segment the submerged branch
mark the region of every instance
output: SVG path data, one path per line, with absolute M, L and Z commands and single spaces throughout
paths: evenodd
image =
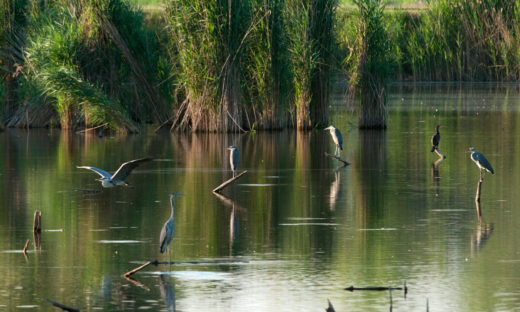
M 248 171 L 246 170 L 226 181 L 213 190 L 212 192 L 216 193 L 220 193 L 224 188 L 238 179 Z
M 328 157 L 330 157 L 339 161 L 343 163 L 343 164 L 342 168 L 343 167 L 350 165 L 350 163 L 344 160 L 337 156 L 330 154 L 326 152 L 325 151 L 325 155 Z
M 62 304 L 54 301 L 50 299 L 46 298 L 46 302 L 47 301 L 52 304 L 52 305 L 65 311 L 74 312 L 78 312 L 81 310 L 73 308 Z
M 146 267 L 151 264 L 151 261 L 149 261 L 144 264 L 130 271 L 126 272 L 123 276 L 124 277 L 128 277 L 137 272 L 145 268 Z

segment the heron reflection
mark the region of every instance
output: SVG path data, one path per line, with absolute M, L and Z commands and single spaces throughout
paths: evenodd
M 330 211 L 334 211 L 337 200 L 340 194 L 340 184 L 341 178 L 339 169 L 334 171 L 335 178 L 330 187 Z
M 175 291 L 174 286 L 170 283 L 169 279 L 172 279 L 170 275 L 161 274 L 160 277 L 160 284 L 159 282 L 160 293 L 162 300 L 163 300 L 166 307 L 167 311 L 175 311 Z

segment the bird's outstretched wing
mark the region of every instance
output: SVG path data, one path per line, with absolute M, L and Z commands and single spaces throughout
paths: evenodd
M 132 170 L 133 170 L 137 167 L 143 162 L 151 161 L 153 159 L 151 158 L 141 158 L 143 159 L 138 159 L 129 161 L 122 164 L 112 177 L 113 180 L 119 180 L 123 181 L 124 180 L 128 177 Z
M 77 166 L 77 168 L 79 168 L 88 169 L 93 171 L 100 175 L 101 177 L 106 178 L 111 178 L 112 176 L 111 174 L 101 169 L 95 167 L 87 166 Z

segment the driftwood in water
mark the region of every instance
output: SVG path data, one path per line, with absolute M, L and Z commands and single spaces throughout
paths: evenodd
M 358 287 L 350 286 L 344 289 L 352 292 L 355 291 L 378 291 L 397 290 L 403 290 L 403 287 L 382 287 L 376 286 L 362 287 Z
M 350 163 L 344 160 L 337 156 L 330 154 L 326 152 L 325 151 L 325 155 L 328 157 L 330 157 L 339 161 L 343 163 L 343 164 L 342 168 L 343 167 L 350 165 Z
M 238 179 L 248 171 L 246 170 L 226 181 L 213 190 L 214 193 L 220 193 L 224 188 Z
M 50 299 L 46 298 L 46 300 L 54 306 L 59 308 L 65 311 L 75 312 L 79 312 L 81 310 L 73 308 L 54 301 Z
M 168 261 L 164 262 L 160 262 L 157 260 L 153 260 L 155 261 L 148 261 L 142 265 L 134 269 L 123 274 L 123 277 L 128 278 L 133 274 L 145 268 L 150 265 L 169 265 L 190 264 L 197 264 L 201 265 L 212 264 L 223 264 L 238 263 L 236 262 L 243 263 L 247 263 L 247 261 L 225 261 L 227 260 L 219 261 L 220 260 L 214 261 L 194 261 L 172 262 Z
M 248 261 L 237 261 L 236 260 L 230 261 L 226 260 L 206 261 L 188 261 L 176 262 L 174 261 L 170 262 L 168 261 L 160 262 L 157 260 L 155 260 L 151 262 L 151 264 L 156 265 L 183 265 L 187 264 L 198 265 L 221 264 L 243 263 L 248 263 Z
M 82 130 L 76 131 L 77 134 L 82 133 L 86 133 L 86 132 L 94 130 L 105 126 L 109 124 L 107 123 L 105 123 L 91 128 L 87 128 Z
M 152 263 L 153 262 L 149 261 L 144 264 L 132 270 L 127 272 L 123 275 L 125 278 L 130 276 L 135 273 L 143 269 Z
M 35 233 L 40 233 L 41 231 L 41 212 L 38 210 L 36 210 L 34 214 L 33 231 Z

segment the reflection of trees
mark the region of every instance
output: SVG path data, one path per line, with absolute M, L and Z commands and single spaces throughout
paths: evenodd
M 384 202 L 384 187 L 387 182 L 387 178 L 385 172 L 386 133 L 386 131 L 369 130 L 359 131 L 359 142 L 358 151 L 355 155 L 354 168 L 353 172 L 356 197 L 356 203 L 358 219 L 358 228 L 378 227 L 382 217 Z

